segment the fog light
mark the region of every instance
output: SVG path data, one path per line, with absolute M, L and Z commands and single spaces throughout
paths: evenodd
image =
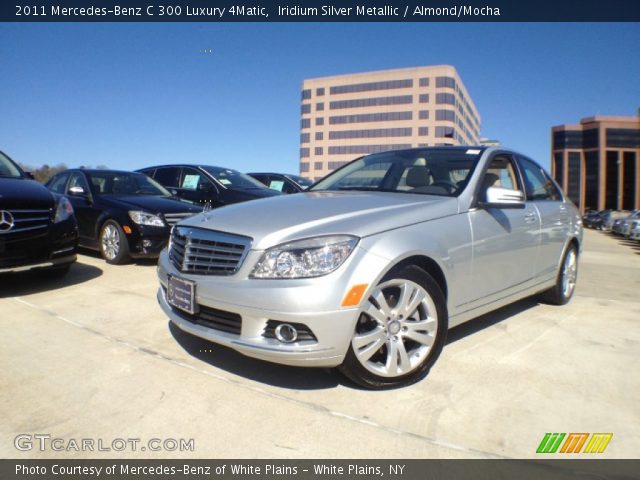
M 284 343 L 291 343 L 296 341 L 298 336 L 298 332 L 297 332 L 296 328 L 289 324 L 284 323 L 277 326 L 275 330 L 275 335 L 278 340 Z
M 147 248 L 151 247 L 153 243 L 152 242 L 151 240 L 146 239 L 142 241 L 142 244 L 143 248 Z

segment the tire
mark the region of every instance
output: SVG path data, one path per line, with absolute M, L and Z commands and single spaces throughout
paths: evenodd
M 360 386 L 371 389 L 384 389 L 410 385 L 424 378 L 439 356 L 445 343 L 448 325 L 448 317 L 445 297 L 437 283 L 428 273 L 416 266 L 407 266 L 390 272 L 383 278 L 363 304 L 345 360 L 338 368 L 348 378 Z M 403 307 L 398 307 L 401 302 L 407 306 L 402 314 Z
M 99 244 L 101 254 L 107 263 L 112 264 L 119 265 L 127 263 L 131 259 L 129 251 L 128 241 L 122 229 L 118 223 L 112 220 L 109 220 L 105 222 L 100 231 Z
M 578 271 L 578 252 L 575 244 L 570 244 L 563 257 L 557 277 L 556 284 L 550 289 L 541 294 L 541 300 L 547 303 L 555 305 L 564 305 L 568 303 L 574 294 Z
M 58 279 L 62 278 L 67 275 L 71 267 L 71 263 L 66 264 L 59 266 L 52 267 L 41 271 L 42 276 L 48 279 Z

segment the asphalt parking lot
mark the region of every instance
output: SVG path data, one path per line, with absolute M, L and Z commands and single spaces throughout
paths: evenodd
M 0 279 L 0 456 L 6 458 L 133 458 L 137 457 L 256 458 L 532 458 L 545 432 L 612 432 L 614 436 L 604 454 L 605 458 L 637 458 L 640 451 L 640 297 L 640 247 L 599 232 L 586 231 L 576 295 L 567 307 L 555 307 L 525 300 L 451 330 L 446 348 L 427 379 L 411 387 L 383 392 L 360 391 L 333 371 L 291 368 L 259 362 L 191 337 L 172 328 L 156 303 L 155 264 L 149 262 L 113 267 L 92 255 L 82 255 L 64 281 L 48 281 L 25 275 Z M 47 433 L 60 438 L 194 438 L 194 452 L 20 452 L 14 448 L 14 438 L 19 434 Z

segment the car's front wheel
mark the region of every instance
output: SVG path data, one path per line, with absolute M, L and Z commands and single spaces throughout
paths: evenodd
M 123 264 L 130 260 L 128 242 L 122 229 L 114 220 L 108 220 L 102 227 L 100 235 L 100 250 L 103 257 L 109 264 Z
M 386 275 L 371 293 L 362 306 L 349 349 L 343 363 L 339 368 L 343 374 L 356 383 L 367 388 L 388 388 L 409 385 L 425 377 L 437 359 L 445 343 L 448 323 L 445 297 L 437 283 L 427 272 L 417 266 L 407 266 Z

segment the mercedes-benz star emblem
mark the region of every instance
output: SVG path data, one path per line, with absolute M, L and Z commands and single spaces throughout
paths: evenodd
M 15 224 L 13 215 L 9 211 L 3 210 L 0 213 L 0 233 L 6 232 L 12 229 Z

